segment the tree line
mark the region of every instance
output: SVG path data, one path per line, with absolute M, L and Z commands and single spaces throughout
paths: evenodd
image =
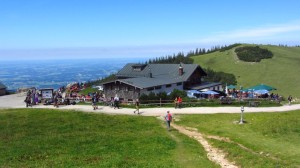
M 197 56 L 206 54 L 211 53 L 218 51 L 223 52 L 227 50 L 231 49 L 240 45 L 242 45 L 238 43 L 233 44 L 228 46 L 226 45 L 222 46 L 216 45 L 218 46 L 214 46 L 209 49 L 201 48 L 197 48 L 194 50 L 189 51 L 187 54 L 180 52 L 176 54 L 158 57 L 151 59 L 150 59 L 144 63 L 146 64 L 177 64 L 182 63 L 189 64 L 193 63 L 193 59 L 189 58 L 193 56 Z
M 196 50 L 192 50 L 187 53 L 187 57 L 202 55 L 215 52 L 218 51 L 223 52 L 227 50 L 229 50 L 242 44 L 239 43 L 235 43 L 235 44 L 220 46 L 219 45 L 211 47 L 211 49 L 199 48 L 194 49 Z
M 193 63 L 193 59 L 189 57 L 185 56 L 183 52 L 179 52 L 179 53 L 175 55 L 176 54 L 166 56 L 164 57 L 157 57 L 153 59 L 149 59 L 149 60 L 144 63 L 146 64 L 177 64 L 182 63 L 189 64 Z
M 218 51 L 222 52 L 231 49 L 240 45 L 242 45 L 238 43 L 234 43 L 236 44 L 221 46 L 214 46 L 210 48 L 212 49 L 198 48 L 194 49 L 196 50 L 192 50 L 186 54 L 185 55 L 182 51 L 176 54 L 159 57 L 154 58 L 149 60 L 144 63 L 146 64 L 178 64 L 182 63 L 187 64 L 191 64 L 193 63 L 193 59 L 189 57 L 196 56 L 206 54 Z M 213 82 L 220 82 L 224 84 L 231 84 L 235 85 L 236 83 L 236 79 L 234 75 L 232 74 L 227 73 L 223 72 L 217 72 L 211 69 L 204 69 L 204 71 L 209 75 L 203 80 Z M 112 74 L 108 76 L 101 79 L 96 80 L 92 81 L 89 81 L 86 83 L 88 87 L 89 86 L 98 85 L 105 82 L 115 80 L 116 78 L 115 74 Z

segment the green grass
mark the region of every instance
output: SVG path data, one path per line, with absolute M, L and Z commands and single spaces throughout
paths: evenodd
M 237 57 L 234 51 L 235 48 L 222 52 L 216 52 L 204 55 L 192 57 L 194 59 L 194 63 L 201 65 L 201 67 L 206 68 L 210 68 L 216 71 L 221 71 L 234 74 L 236 77 L 238 82 L 238 86 L 242 86 L 245 88 L 253 86 L 259 84 L 266 84 L 279 89 L 273 93 L 278 93 L 287 98 L 290 94 L 294 97 L 300 97 L 300 91 L 299 87 L 300 79 L 299 75 L 300 69 L 300 47 L 283 47 L 267 45 L 261 45 L 260 48 L 265 48 L 273 52 L 274 56 L 270 59 L 265 59 L 258 63 L 252 63 L 240 61 Z
M 17 109 L 3 110 L 0 110 L 0 167 L 152 167 L 219 167 L 207 159 L 204 149 L 195 141 L 181 134 L 174 130 L 169 132 L 166 129 L 165 124 L 154 117 L 111 115 L 44 109 Z
M 168 132 L 164 122 L 152 117 L 117 115 L 111 115 L 44 109 L 11 109 L 7 110 L 1 109 L 0 114 L 0 167 L 152 167 L 219 167 L 207 159 L 205 150 L 199 143 L 175 130 Z M 238 165 L 242 167 L 300 167 L 300 110 L 291 112 L 273 113 L 245 113 L 244 118 L 247 123 L 242 125 L 236 123 L 240 118 L 239 114 L 182 115 L 176 116 L 180 120 L 175 123 L 196 128 L 201 132 L 207 135 L 216 135 L 230 138 L 233 142 L 227 142 L 209 139 L 210 143 L 228 153 L 228 157 Z M 245 146 L 250 150 L 242 149 L 238 144 Z
M 244 117 L 247 123 L 245 124 L 237 124 L 240 118 L 240 114 L 222 114 L 200 115 L 182 115 L 177 123 L 178 124 L 196 128 L 200 131 L 208 135 L 215 135 L 223 137 L 228 137 L 234 142 L 227 142 L 211 139 L 210 142 L 215 146 L 222 149 L 227 152 L 230 159 L 243 167 L 300 167 L 300 111 L 276 113 L 246 113 Z M 237 144 L 241 144 L 251 150 L 249 151 L 242 148 Z

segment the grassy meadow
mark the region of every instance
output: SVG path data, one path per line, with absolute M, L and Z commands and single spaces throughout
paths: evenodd
M 300 110 L 297 111 L 276 113 L 247 113 L 243 116 L 247 124 L 237 124 L 240 118 L 240 114 L 219 114 L 197 115 L 183 115 L 179 116 L 180 120 L 177 124 L 186 126 L 196 128 L 201 132 L 207 135 L 211 135 L 230 138 L 229 142 L 213 139 L 208 139 L 212 144 L 228 153 L 228 157 L 243 168 L 264 167 L 300 167 Z
M 278 93 L 286 97 L 290 95 L 300 98 L 300 91 L 299 87 L 300 79 L 299 75 L 300 71 L 300 47 L 284 47 L 268 45 L 260 45 L 261 48 L 265 48 L 273 52 L 274 56 L 270 59 L 265 59 L 258 63 L 252 63 L 240 61 L 237 57 L 234 51 L 235 48 L 222 52 L 216 52 L 208 54 L 197 56 L 192 57 L 195 63 L 199 65 L 204 68 L 210 68 L 216 71 L 221 71 L 234 74 L 236 77 L 238 82 L 238 86 L 242 86 L 245 88 L 253 86 L 259 84 L 264 84 L 272 86 L 279 89 L 273 93 Z
M 67 111 L 44 109 L 10 109 L 8 110 L 0 109 L 0 167 L 131 167 L 149 167 L 153 168 L 158 167 L 219 167 L 207 159 L 204 149 L 194 140 L 175 131 L 167 131 L 164 122 L 153 117 L 114 115 L 109 115 L 71 111 Z
M 0 109 L 0 167 L 152 167 L 220 167 L 207 159 L 206 153 L 203 148 L 197 141 L 181 134 L 177 130 L 167 131 L 164 122 L 154 117 L 119 115 L 111 115 L 70 111 L 43 109 Z M 230 141 L 219 140 L 207 138 L 212 145 L 221 149 L 228 154 L 228 159 L 234 161 L 239 167 L 300 167 L 300 110 L 288 112 L 274 113 L 248 113 L 244 114 L 245 124 L 238 124 L 240 114 L 175 115 L 176 124 L 196 128 L 203 134 L 229 138 Z

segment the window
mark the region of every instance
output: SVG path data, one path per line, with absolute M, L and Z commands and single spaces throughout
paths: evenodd
M 173 85 L 171 84 L 167 84 L 166 87 L 167 88 L 171 87 Z
M 137 64 L 132 66 L 133 71 L 141 71 L 145 68 L 146 64 Z
M 155 90 L 158 90 L 162 88 L 161 86 L 157 86 L 156 85 Z
M 128 86 L 128 91 L 133 91 L 134 89 L 134 87 Z
M 141 67 L 134 67 L 133 70 L 136 71 L 141 71 Z
M 147 91 L 151 91 L 155 89 L 152 87 L 150 88 L 148 88 Z
M 176 84 L 178 85 L 176 86 L 179 86 L 183 84 L 180 82 Z

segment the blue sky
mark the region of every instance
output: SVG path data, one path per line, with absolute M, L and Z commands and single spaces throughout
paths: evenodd
M 236 43 L 279 44 L 300 45 L 300 0 L 253 0 L 249 1 L 237 0 L 229 0 L 225 1 L 217 0 L 204 1 L 198 0 L 0 0 L 0 59 L 31 59 L 35 58 L 46 59 L 54 58 L 121 57 L 158 57 L 184 51 L 184 52 L 198 48 L 209 48 L 215 45 L 226 45 Z

